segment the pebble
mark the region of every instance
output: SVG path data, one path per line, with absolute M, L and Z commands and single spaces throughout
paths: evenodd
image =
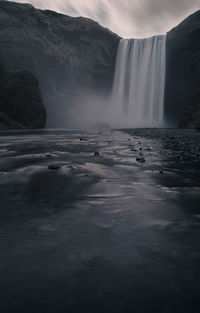
M 138 157 L 137 156 L 136 161 L 142 163 L 146 162 L 145 158 L 143 157 Z
M 61 166 L 57 165 L 50 165 L 49 164 L 48 169 L 53 170 L 58 170 L 62 167 Z
M 81 137 L 80 140 L 81 141 L 88 141 L 88 139 L 86 138 Z

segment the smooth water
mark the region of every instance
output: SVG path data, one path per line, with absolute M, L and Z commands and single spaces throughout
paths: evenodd
M 164 107 L 165 76 L 166 60 L 166 35 L 161 35 L 145 39 L 122 39 L 119 44 L 112 95 L 111 124 L 115 127 L 163 127 Z
M 126 133 L 109 129 L 99 130 L 33 130 L 0 132 L 0 306 L 0 313 L 82 313 L 145 313 L 149 312 L 170 313 L 200 313 L 200 307 L 200 179 L 200 147 L 199 132 L 195 130 L 141 129 L 130 130 Z M 58 170 L 49 169 L 50 164 L 60 166 Z M 143 157 L 146 162 L 139 162 Z M 100 156 L 94 154 L 98 151 Z

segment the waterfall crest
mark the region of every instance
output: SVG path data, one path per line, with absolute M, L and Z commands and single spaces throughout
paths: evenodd
M 161 35 L 145 39 L 122 39 L 119 44 L 116 65 L 112 94 L 111 123 L 115 127 L 163 127 L 164 103 L 165 79 L 166 55 L 166 35 Z

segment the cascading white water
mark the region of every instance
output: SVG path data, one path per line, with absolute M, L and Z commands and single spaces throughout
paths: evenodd
M 119 44 L 115 73 L 112 96 L 111 121 L 112 126 L 117 127 L 163 127 L 164 103 L 165 79 L 166 55 L 166 35 L 161 35 L 145 39 L 122 39 Z

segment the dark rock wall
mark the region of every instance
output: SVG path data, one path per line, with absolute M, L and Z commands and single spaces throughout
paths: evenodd
M 5 67 L 0 64 L 0 128 L 41 128 L 45 127 L 46 119 L 46 111 L 43 105 L 42 97 L 39 88 L 38 82 L 32 72 L 26 71 L 10 72 L 6 71 Z
M 183 114 L 181 117 L 180 127 L 183 128 L 187 127 L 190 128 L 196 128 L 200 129 L 200 53 L 197 53 L 193 60 L 193 70 L 197 79 L 198 84 L 197 89 L 194 94 L 192 98 L 188 102 L 184 109 Z
M 167 68 L 166 79 L 165 102 L 165 115 L 169 126 L 177 126 L 181 125 L 183 127 L 191 126 L 192 119 L 198 106 L 197 103 L 199 102 L 198 98 L 199 92 L 198 93 L 200 79 L 198 78 L 199 74 L 197 67 L 200 59 L 200 11 L 197 11 L 186 19 L 179 25 L 167 34 Z
M 74 18 L 46 10 L 46 11 L 39 10 L 28 4 L 22 4 L 4 1 L 0 2 L 0 59 L 9 69 L 14 70 L 28 69 L 34 73 L 39 80 L 48 116 L 48 126 L 66 126 L 67 116 L 63 115 L 65 108 L 70 107 L 77 101 L 81 102 L 82 94 L 93 91 L 103 95 L 110 92 L 114 70 L 119 37 L 90 19 L 82 18 Z

